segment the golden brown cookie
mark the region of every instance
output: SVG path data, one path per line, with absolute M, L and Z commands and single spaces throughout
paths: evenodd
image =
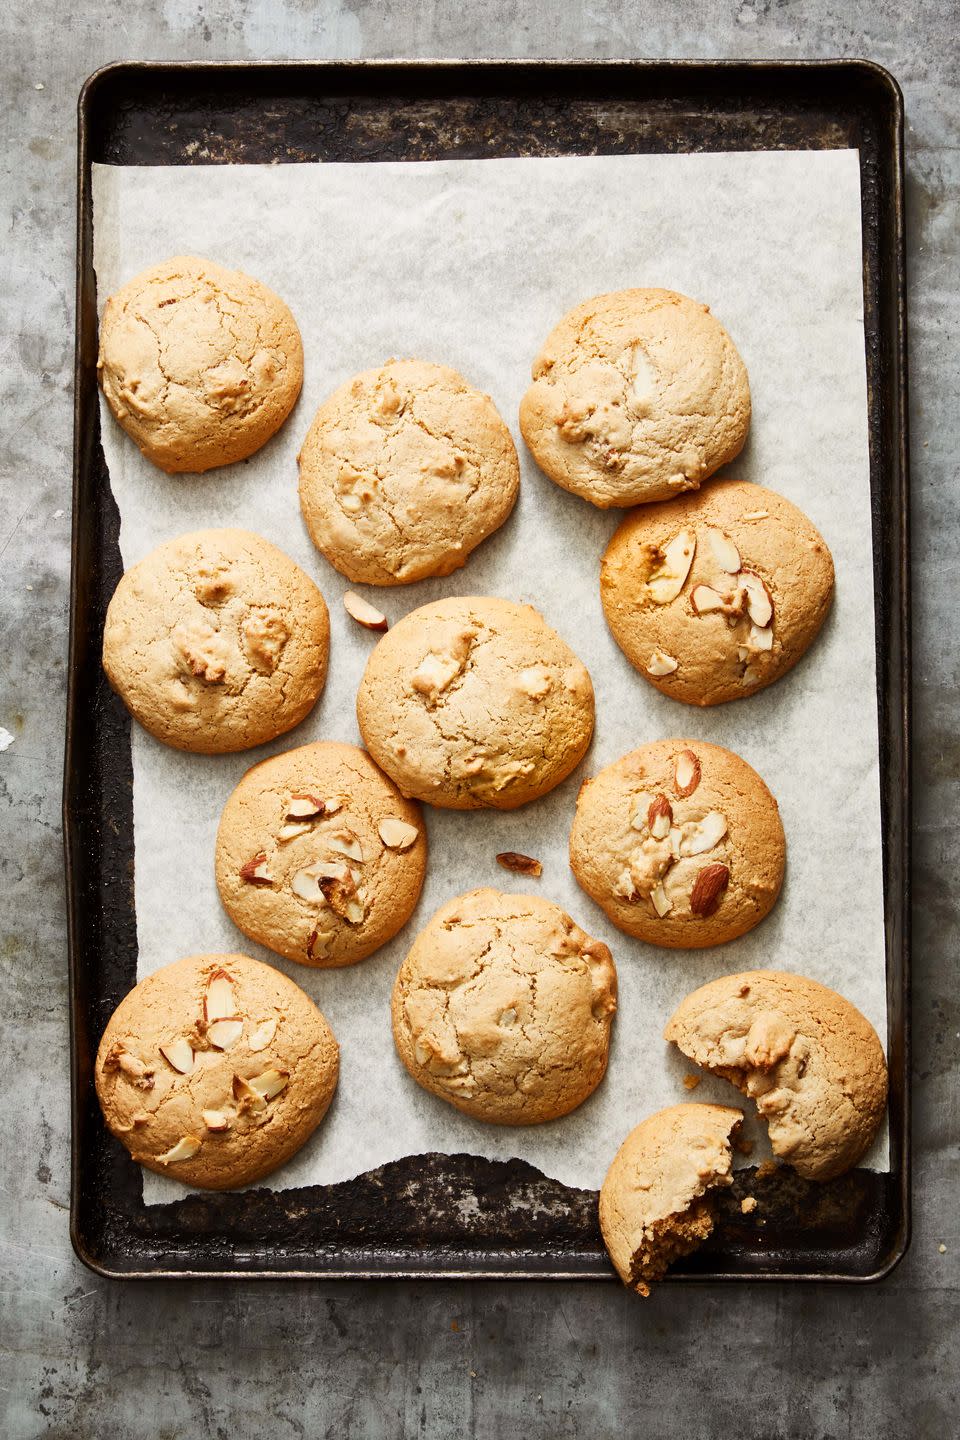
M 651 944 L 675 948 L 700 948 L 722 943 L 748 932 L 770 912 L 780 891 L 785 867 L 785 839 L 777 803 L 759 775 L 735 753 L 700 740 L 674 739 L 648 743 L 605 768 L 581 787 L 570 837 L 570 863 L 576 879 L 618 928 Z
M 490 397 L 471 387 L 459 373 L 445 366 L 412 359 L 391 361 L 345 382 L 320 406 L 300 453 L 300 501 L 307 528 L 320 553 L 353 582 L 395 586 L 447 574 L 462 566 L 476 546 L 506 521 L 513 508 L 519 487 L 519 466 L 514 444 Z
M 477 1119 L 500 1124 L 534 1124 L 568 1114 L 590 1095 L 604 1076 L 617 991 L 616 971 L 608 947 L 586 935 L 563 910 L 543 898 L 479 889 L 444 904 L 417 938 L 397 976 L 392 999 L 393 1033 L 398 1052 L 410 1075 L 428 1091 Z
M 703 304 L 675 292 L 659 289 L 633 289 L 596 296 L 568 312 L 549 335 L 532 368 L 533 381 L 519 409 L 522 434 L 541 469 L 560 486 L 601 507 L 628 506 L 671 497 L 697 486 L 740 452 L 748 432 L 751 408 L 747 372 L 726 331 Z
M 658 1111 L 632 1130 L 620 1147 L 603 1182 L 599 1199 L 599 1214 L 602 1236 L 611 1259 L 623 1283 L 647 1297 L 650 1282 L 661 1279 L 672 1261 L 693 1251 L 710 1235 L 714 1224 L 712 1191 L 732 1184 L 731 1140 L 744 1119 L 740 1110 L 709 1104 L 681 1104 Z
M 322 1014 L 298 986 L 274 968 L 239 954 L 206 954 L 184 958 L 147 976 L 122 1000 L 107 1025 L 95 1059 L 95 1085 L 106 1123 L 138 1163 L 196 1188 L 223 1189 L 248 1184 L 269 1174 L 299 1150 L 326 1114 L 338 1081 L 339 1046 Z
M 452 597 L 415 609 L 384 635 L 370 655 L 357 697 L 358 722 L 367 748 L 404 794 L 450 809 L 513 809 L 552 790 L 576 767 L 589 745 L 594 721 L 593 689 L 588 672 L 572 651 L 533 607 L 487 597 Z
M 103 643 L 103 665 L 111 684 L 138 721 L 159 740 L 176 748 L 204 753 L 234 752 L 257 745 L 290 730 L 306 716 L 323 690 L 327 668 L 329 625 L 326 605 L 318 588 L 292 560 L 263 538 L 247 531 L 227 529 L 195 532 L 165 543 L 123 574 L 107 610 Z
M 773 1155 L 789 1163 L 800 1175 L 813 1180 L 827 1180 L 853 1167 L 871 1145 L 883 1118 L 887 1089 L 886 1061 L 875 1029 L 849 1001 L 821 984 L 791 973 L 757 970 L 723 977 L 695 990 L 683 1000 L 667 1024 L 663 1035 L 696 1063 L 732 1082 L 757 1104 L 758 1113 L 767 1121 Z
M 297 325 L 285 302 L 257 280 L 199 257 L 177 256 L 138 275 L 107 300 L 101 320 L 98 371 L 103 391 L 114 417 L 147 457 L 166 472 L 201 472 L 244 459 L 260 448 L 283 424 L 299 395 L 303 376 L 303 349 Z
M 663 694 L 704 707 L 748 696 L 777 680 L 801 658 L 818 634 L 829 611 L 834 591 L 834 563 L 825 541 L 803 513 L 777 493 L 749 482 L 723 481 L 674 501 L 639 508 L 626 517 L 612 537 L 601 564 L 601 596 L 606 619 L 618 644 L 634 667 Z
M 427 838 L 419 806 L 405 799 L 362 749 L 346 744 L 320 741 L 264 760 L 246 773 L 226 803 L 217 834 L 215 863 L 217 886 L 227 914 L 247 936 L 292 960 L 319 968 L 350 965 L 369 955 L 403 928 L 417 903 L 426 870 Z

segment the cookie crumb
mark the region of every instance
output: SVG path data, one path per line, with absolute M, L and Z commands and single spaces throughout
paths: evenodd
M 748 1214 L 756 1210 L 758 1201 L 752 1196 L 747 1196 L 740 1202 L 740 1209 L 742 1214 Z
M 947 1248 L 945 1244 L 939 1243 L 938 1249 L 940 1254 L 944 1254 L 947 1252 Z
M 542 863 L 533 857 L 517 852 L 499 852 L 495 857 L 498 864 L 509 871 L 527 875 L 538 878 L 542 875 Z
M 689 1091 L 693 1091 L 701 1082 L 702 1077 L 693 1073 L 684 1075 L 683 1080 L 684 1087 Z

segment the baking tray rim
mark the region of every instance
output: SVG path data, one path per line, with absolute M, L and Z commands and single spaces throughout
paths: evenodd
M 866 57 L 729 59 L 608 57 L 593 59 L 514 57 L 389 59 L 306 60 L 117 60 L 98 68 L 85 80 L 78 97 L 75 336 L 72 516 L 68 667 L 62 806 L 68 951 L 71 1094 L 71 1180 L 70 1241 L 77 1256 L 91 1272 L 108 1279 L 338 1280 L 343 1279 L 606 1280 L 614 1278 L 612 1269 L 465 1269 L 454 1266 L 424 1270 L 399 1265 L 366 1269 L 314 1269 L 122 1270 L 93 1256 L 80 1230 L 77 1199 L 80 1176 L 77 1114 L 81 1101 L 77 1039 L 79 902 L 70 785 L 70 767 L 78 722 L 76 653 L 82 616 L 78 567 L 83 428 L 81 400 L 84 228 L 91 199 L 88 122 L 91 103 L 104 81 L 123 72 L 246 74 L 372 75 L 439 71 L 447 75 L 491 72 L 573 75 L 680 73 L 844 72 L 865 74 L 881 85 L 891 109 L 893 146 L 884 153 L 892 167 L 893 259 L 896 277 L 892 297 L 893 371 L 886 382 L 895 420 L 890 464 L 899 542 L 893 555 L 899 602 L 889 621 L 891 633 L 899 630 L 899 686 L 890 686 L 898 717 L 897 736 L 901 778 L 897 854 L 902 870 L 896 917 L 900 921 L 899 974 L 887 970 L 887 985 L 897 980 L 904 1021 L 900 1038 L 902 1107 L 897 1168 L 899 1221 L 883 1261 L 869 1274 L 717 1270 L 706 1275 L 671 1272 L 669 1282 L 709 1284 L 715 1281 L 870 1284 L 886 1278 L 904 1258 L 912 1239 L 911 1030 L 911 827 L 912 823 L 910 538 L 904 190 L 904 97 L 898 81 L 886 67 Z

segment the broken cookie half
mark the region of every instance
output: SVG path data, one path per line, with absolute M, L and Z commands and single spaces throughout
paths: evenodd
M 732 1138 L 744 1119 L 740 1110 L 709 1104 L 689 1103 L 668 1107 L 647 1118 L 628 1135 L 614 1158 L 600 1191 L 599 1215 L 602 1234 L 608 1253 L 624 1284 L 647 1297 L 650 1283 L 662 1278 L 671 1262 L 696 1250 L 714 1228 L 715 1191 L 732 1184 Z
M 759 1115 L 767 1121 L 772 1152 L 806 1179 L 822 1181 L 842 1174 L 858 1162 L 872 1143 L 884 1115 L 887 1091 L 887 1068 L 882 1046 L 873 1026 L 847 999 L 815 981 L 785 972 L 758 970 L 722 977 L 688 994 L 669 1021 L 663 1034 L 691 1060 L 731 1082 L 756 1102 Z

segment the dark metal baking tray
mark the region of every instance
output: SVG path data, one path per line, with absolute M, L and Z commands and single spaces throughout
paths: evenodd
M 565 1188 L 521 1161 L 496 1162 L 469 1156 L 415 1155 L 337 1186 L 188 1195 L 170 1205 L 144 1205 L 140 1171 L 105 1130 L 94 1095 L 91 1063 L 107 1017 L 136 979 L 130 721 L 103 678 L 99 660 L 104 612 L 121 571 L 117 516 L 100 442 L 96 386 L 97 320 L 90 165 L 415 160 L 463 157 L 857 147 L 860 153 L 876 626 L 890 1075 L 890 1172 L 858 1170 L 825 1185 L 806 1184 L 784 1170 L 765 1179 L 750 1168 L 721 1196 L 719 1225 L 707 1245 L 673 1271 L 676 1279 L 874 1279 L 886 1274 L 906 1251 L 909 1229 L 909 618 L 902 97 L 893 77 L 869 62 L 796 63 L 613 62 L 597 63 L 118 64 L 94 74 L 80 96 L 74 513 L 70 657 L 64 795 L 71 994 L 73 1121 L 71 1235 L 79 1258 L 101 1274 L 120 1277 L 253 1276 L 462 1276 L 564 1278 L 613 1276 L 598 1233 L 595 1193 Z M 762 1200 L 755 1215 L 741 1216 L 738 1201 L 747 1188 Z M 465 1189 L 477 1203 L 460 1205 Z

